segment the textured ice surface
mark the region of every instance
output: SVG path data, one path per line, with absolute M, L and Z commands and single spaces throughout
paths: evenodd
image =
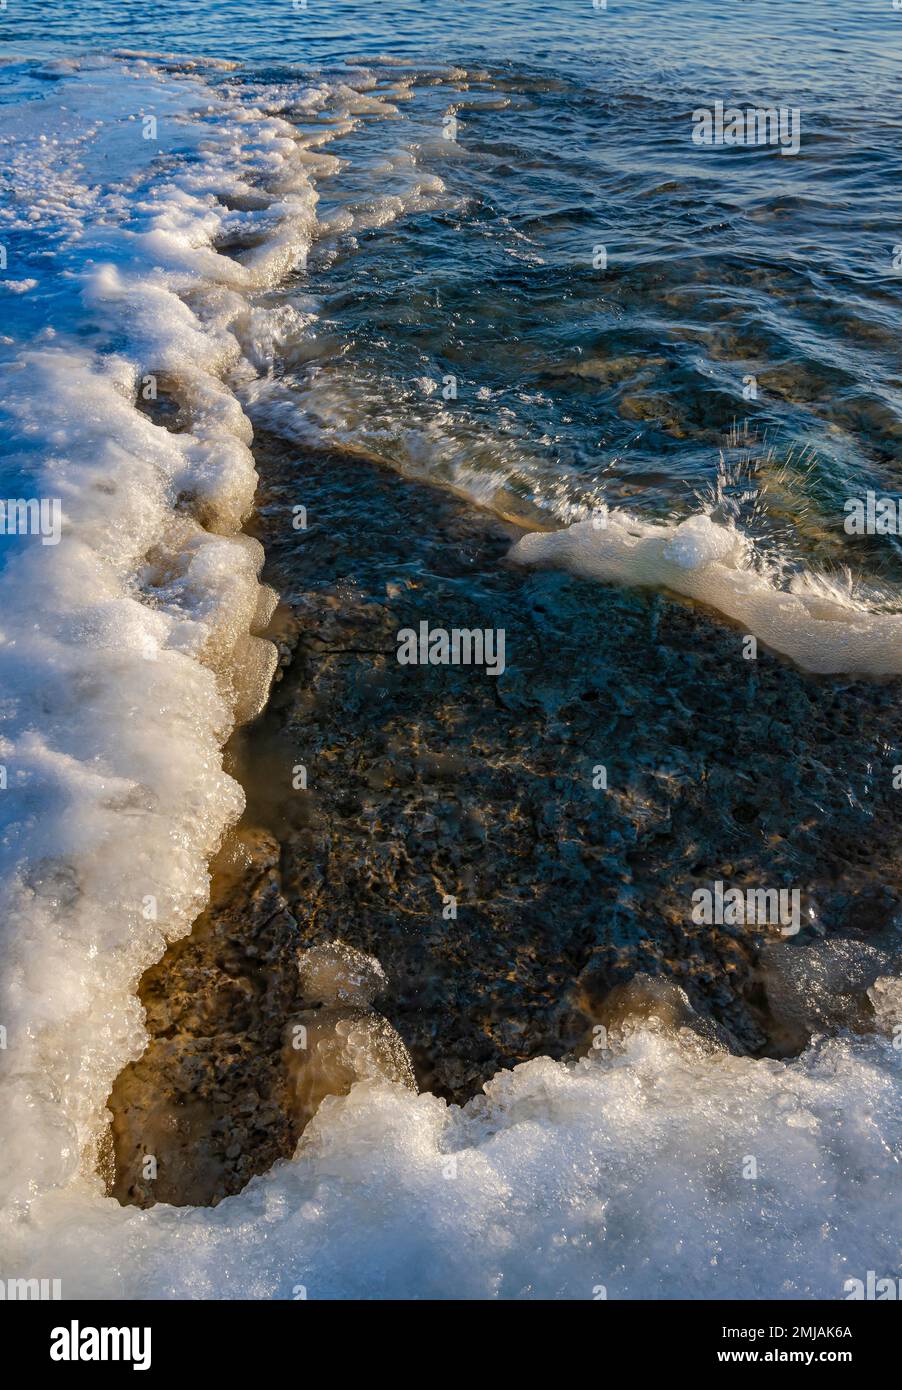
M 12 269 L 20 256 L 50 267 L 8 313 L 3 343 L 4 496 L 60 498 L 64 522 L 59 545 L 24 536 L 3 537 L 0 579 L 0 756 L 8 782 L 2 794 L 0 1019 L 8 1034 L 0 1078 L 5 1151 L 0 1185 L 5 1201 L 18 1202 L 91 1170 L 109 1086 L 125 1061 L 141 1052 L 144 1035 L 134 984 L 170 939 L 184 933 L 207 898 L 209 857 L 242 807 L 241 788 L 222 771 L 221 746 L 233 723 L 260 710 L 274 669 L 275 648 L 255 634 L 272 611 L 272 595 L 258 584 L 262 547 L 237 530 L 251 508 L 256 483 L 249 422 L 224 376 L 240 366 L 250 295 L 283 275 L 310 243 L 316 204 L 302 151 L 286 123 L 146 62 L 69 64 L 64 80 L 0 111 L 0 138 L 21 194 L 4 206 L 2 227 Z M 183 429 L 170 431 L 138 407 L 151 383 L 179 409 Z M 215 250 L 238 222 L 249 246 L 243 260 Z M 149 107 L 159 116 L 159 141 L 144 142 L 140 114 Z M 254 186 L 255 210 L 238 215 L 229 206 Z
M 844 1279 L 899 1269 L 898 1056 L 887 1041 L 830 1041 L 791 1063 L 742 1059 L 711 1050 L 687 1032 L 673 1038 L 641 1030 L 618 1055 L 599 1054 L 572 1067 L 541 1058 L 499 1075 L 463 1110 L 386 1082 L 359 1083 L 347 1097 L 327 1099 L 301 1140 L 297 1155 L 213 1210 L 120 1208 L 75 1184 L 37 1201 L 7 1260 L 10 1270 L 61 1277 L 66 1295 L 293 1298 L 302 1285 L 309 1298 L 595 1298 L 601 1285 L 610 1297 L 844 1297 Z
M 340 941 L 320 944 L 301 953 L 299 963 L 304 999 L 309 1004 L 347 1004 L 362 1007 L 369 1007 L 376 996 L 387 988 L 387 980 L 379 960 Z

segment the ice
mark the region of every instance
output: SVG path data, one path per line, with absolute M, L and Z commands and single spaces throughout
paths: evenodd
M 620 1001 L 610 1044 L 571 1066 L 542 1057 L 497 1076 L 463 1110 L 415 1091 L 401 1040 L 369 1006 L 383 982 L 379 962 L 321 946 L 306 959 L 310 1038 L 322 1071 L 300 1081 L 299 1104 L 316 1111 L 293 1157 L 213 1209 L 122 1207 L 104 1195 L 96 1157 L 112 1080 L 146 1043 L 136 981 L 206 904 L 209 860 L 242 807 L 241 789 L 222 769 L 222 742 L 264 699 L 276 654 L 261 636 L 274 596 L 259 585 L 260 547 L 239 532 L 255 491 L 250 425 L 232 385 L 265 368 L 275 344 L 303 335 L 311 323 L 257 299 L 304 255 L 316 214 L 310 172 L 338 167 L 315 149 L 360 117 L 392 118 L 394 106 L 357 88 L 311 91 L 304 100 L 336 116 L 328 135 L 298 139 L 286 122 L 148 56 L 56 64 L 55 81 L 0 109 L 0 132 L 23 197 L 6 215 L 14 287 L 36 278 L 15 263 L 17 235 L 53 252 L 52 269 L 13 297 L 3 338 L 8 494 L 60 497 L 65 521 L 59 546 L 7 537 L 0 581 L 0 704 L 2 940 L 0 1102 L 2 1121 L 0 1275 L 61 1278 L 64 1297 L 403 1298 L 843 1297 L 843 1279 L 899 1269 L 898 981 L 862 974 L 875 1030 L 818 1041 L 790 1062 L 735 1058 L 656 988 Z M 898 671 L 898 619 L 868 614 L 826 594 L 779 592 L 747 564 L 741 540 L 704 519 L 665 529 L 611 515 L 607 529 L 581 527 L 521 541 L 517 558 L 560 562 L 608 581 L 667 586 L 719 609 L 814 670 Z M 149 373 L 180 412 L 177 432 L 138 406 Z M 161 150 L 137 135 L 145 106 L 170 120 L 178 140 Z M 398 210 L 377 200 L 360 210 L 359 226 Z M 416 207 L 440 190 L 421 180 L 411 192 Z
M 306 1001 L 311 1005 L 342 1003 L 365 1007 L 370 1006 L 375 998 L 387 988 L 388 983 L 383 968 L 378 960 L 340 941 L 333 941 L 301 952 L 299 963 L 303 994 Z
M 793 1063 L 736 1058 L 713 1049 L 685 1030 L 673 1036 L 642 1027 L 616 1053 L 598 1054 L 570 1067 L 541 1058 L 496 1076 L 485 1096 L 462 1109 L 377 1079 L 356 1084 L 347 1096 L 327 1098 L 301 1140 L 297 1155 L 211 1211 L 169 1208 L 121 1209 L 75 1185 L 37 1201 L 7 1260 L 9 1270 L 62 1276 L 64 1296 L 133 1297 L 529 1299 L 815 1297 L 841 1301 L 845 1279 L 898 1268 L 899 1141 L 898 1059 L 886 1041 L 821 1043 Z
M 144 1044 L 142 1013 L 134 992 L 142 971 L 188 928 L 207 899 L 209 859 L 244 806 L 240 787 L 223 771 L 221 748 L 234 723 L 260 712 L 275 668 L 277 650 L 259 634 L 273 612 L 274 595 L 258 583 L 263 549 L 239 530 L 252 505 L 256 482 L 249 422 L 226 378 L 244 359 L 233 325 L 252 312 L 250 296 L 276 282 L 310 245 L 316 202 L 299 146 L 286 122 L 142 60 L 127 64 L 92 59 L 66 66 L 64 82 L 0 111 L 0 139 L 10 151 L 28 197 L 2 210 L 12 268 L 23 229 L 46 272 L 9 315 L 3 351 L 7 385 L 2 405 L 7 452 L 4 495 L 61 499 L 61 543 L 47 548 L 31 537 L 6 537 L 0 578 L 0 757 L 8 782 L 0 794 L 2 895 L 0 1017 L 8 1044 L 0 1053 L 5 1152 L 0 1187 L 12 1211 L 59 1186 L 97 1192 L 96 1147 L 112 1080 Z M 253 242 L 242 259 L 220 253 L 215 244 L 233 226 L 232 195 L 254 188 Z M 179 155 L 143 140 L 137 116 L 145 105 L 158 112 L 162 131 L 177 129 Z M 154 422 L 152 402 L 167 396 L 180 411 L 178 430 Z
M 867 1003 L 880 980 L 885 993 L 891 964 L 887 952 L 861 942 L 839 938 L 809 946 L 786 943 L 766 943 L 761 953 L 760 966 L 771 1015 L 786 1037 L 805 1041 L 813 1032 L 845 1026 L 860 1030 L 874 1025 L 875 1011 L 868 1010 Z

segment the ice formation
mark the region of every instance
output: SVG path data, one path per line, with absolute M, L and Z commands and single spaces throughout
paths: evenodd
M 60 497 L 65 521 L 59 546 L 7 537 L 0 581 L 2 708 L 2 1021 L 2 1277 L 61 1277 L 64 1297 L 435 1298 L 842 1296 L 843 1280 L 898 1268 L 899 1116 L 893 985 L 877 979 L 868 987 L 882 1032 L 820 1041 L 791 1063 L 734 1058 L 689 1027 L 642 1025 L 575 1065 L 540 1058 L 495 1077 L 463 1110 L 412 1090 L 398 1055 L 357 1001 L 340 1001 L 346 1048 L 376 1063 L 345 1095 L 325 1098 L 293 1157 L 214 1209 L 124 1208 L 105 1196 L 95 1163 L 112 1078 L 145 1044 L 135 982 L 170 940 L 186 932 L 208 893 L 207 861 L 242 804 L 241 790 L 222 770 L 221 747 L 234 720 L 260 707 L 274 655 L 261 636 L 273 598 L 258 585 L 259 548 L 238 531 L 255 491 L 249 425 L 232 385 L 263 367 L 285 324 L 264 293 L 301 259 L 316 225 L 311 175 L 337 167 L 322 145 L 360 115 L 392 107 L 363 88 L 298 93 L 311 112 L 331 103 L 327 135 L 303 137 L 284 119 L 146 57 L 68 64 L 35 99 L 0 107 L 0 140 L 13 155 L 22 201 L 6 217 L 17 327 L 1 348 L 15 385 L 2 402 L 14 438 L 6 494 Z M 558 561 L 608 581 L 664 585 L 717 608 L 813 670 L 899 671 L 898 618 L 871 617 L 811 593 L 777 593 L 744 563 L 739 539 L 704 519 L 665 529 L 611 516 L 606 530 L 584 525 L 521 541 L 517 559 Z M 150 106 L 179 136 L 161 166 L 128 127 Z M 57 274 L 38 281 L 14 263 L 17 234 L 52 243 Z M 172 431 L 139 408 L 151 377 L 175 404 L 183 427 Z M 337 959 L 307 962 L 312 993 L 335 992 Z M 400 214 L 393 204 L 356 211 L 361 227 Z M 356 972 L 367 991 L 380 983 L 372 961 Z

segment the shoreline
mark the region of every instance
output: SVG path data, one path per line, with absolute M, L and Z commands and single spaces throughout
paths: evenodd
M 812 340 L 805 261 L 745 256 L 750 231 L 782 251 L 793 227 L 765 168 L 746 217 L 723 223 L 709 168 L 687 167 L 678 187 L 655 182 L 681 95 L 634 139 L 634 106 L 568 72 L 557 87 L 512 65 L 487 103 L 498 74 L 342 71 L 308 82 L 280 64 L 223 81 L 156 60 L 100 60 L 16 75 L 5 128 L 32 199 L 13 210 L 32 261 L 10 265 L 22 315 L 5 355 L 18 374 L 8 402 L 35 494 L 65 497 L 61 545 L 23 552 L 6 571 L 9 765 L 4 986 L 7 1262 L 13 1275 L 52 1272 L 65 1297 L 157 1299 L 502 1299 L 842 1297 L 847 1274 L 892 1268 L 898 1109 L 898 778 L 898 682 L 809 677 L 768 650 L 745 662 L 741 635 L 772 636 L 794 606 L 809 654 L 874 672 L 899 664 L 892 564 L 829 533 L 837 486 L 875 481 L 888 456 L 892 329 L 859 283 Z M 397 661 L 403 631 L 504 633 L 503 669 Z M 737 425 L 739 369 L 771 355 L 755 420 L 773 422 L 775 443 Z M 792 900 L 796 936 L 725 917 L 726 903 Z M 596 205 L 638 257 L 616 255 L 604 284 L 588 268 Z M 524 494 L 573 526 L 512 547 Z M 870 577 L 833 584 L 820 561 L 874 559 Z M 859 247 L 836 198 L 827 248 Z M 806 175 L 834 189 L 830 150 L 813 147 Z M 602 125 L 630 165 L 590 162 Z M 673 233 L 706 236 L 704 258 L 674 255 Z M 158 112 L 160 142 L 143 141 L 137 103 Z M 549 132 L 572 132 L 569 184 Z M 113 1169 L 106 1198 L 95 1160 L 99 1133 Z M 460 111 L 462 141 L 444 141 L 442 116 Z M 747 160 L 726 186 L 749 190 Z
M 302 1128 L 282 1047 L 285 1026 L 305 1006 L 296 953 L 339 939 L 382 962 L 389 982 L 377 1006 L 408 1047 L 420 1089 L 461 1105 L 497 1072 L 537 1056 L 574 1057 L 590 1050 L 597 1027 L 687 1027 L 712 1044 L 750 1057 L 795 1056 L 817 1028 L 874 1027 L 865 991 L 877 976 L 902 882 L 893 864 L 893 793 L 878 798 L 867 847 L 855 845 L 856 814 L 844 796 L 842 768 L 866 763 L 892 738 L 894 684 L 810 677 L 765 652 L 749 675 L 730 624 L 664 595 L 599 585 L 555 570 L 524 571 L 505 561 L 515 529 L 445 491 L 348 456 L 310 454 L 259 431 L 254 448 L 260 481 L 251 531 L 267 552 L 262 578 L 282 595 L 270 635 L 280 647 L 280 669 L 264 714 L 232 735 L 224 766 L 245 788 L 248 807 L 214 866 L 213 905 L 142 979 L 150 1045 L 112 1089 L 119 1173 L 109 1189 L 122 1201 L 216 1202 L 292 1153 Z M 819 912 L 793 944 L 746 927 L 694 927 L 688 910 L 693 888 L 713 880 L 780 885 L 791 871 Z M 473 668 L 404 668 L 395 661 L 395 632 L 424 618 L 475 627 L 488 620 L 508 630 L 508 669 L 496 680 Z M 155 1152 L 162 1175 L 148 1185 L 136 1179 L 137 1158 Z M 845 992 L 812 988 L 826 971 L 854 982 Z M 291 530 L 292 504 L 308 507 L 309 530 Z M 591 772 L 606 762 L 608 791 L 593 789 Z M 458 897 L 457 919 L 442 918 L 443 897 Z M 307 767 L 307 791 L 292 788 L 292 769 Z M 737 801 L 733 779 L 737 766 L 748 796 Z M 813 806 L 829 808 L 826 824 L 813 824 Z

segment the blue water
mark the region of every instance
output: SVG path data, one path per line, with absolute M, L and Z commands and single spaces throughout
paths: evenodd
M 110 5 L 91 0 L 83 5 L 21 3 L 2 14 L 8 100 L 38 100 L 66 74 L 41 59 L 128 50 L 180 55 L 204 68 L 203 57 L 236 62 L 235 71 L 208 70 L 208 80 L 289 112 L 299 85 L 320 74 L 333 81 L 365 68 L 381 86 L 415 73 L 414 96 L 394 121 L 363 121 L 334 148 L 349 163 L 343 179 L 322 182 L 321 213 L 392 190 L 381 169 L 387 157 L 413 147 L 419 167 L 443 178 L 448 204 L 351 237 L 323 238 L 307 269 L 284 292 L 316 294 L 330 329 L 311 364 L 275 364 L 306 418 L 305 438 L 341 436 L 402 467 L 459 483 L 461 471 L 497 478 L 506 510 L 538 508 L 564 521 L 604 501 L 657 516 L 684 514 L 715 494 L 758 540 L 793 561 L 844 567 L 895 583 L 902 577 L 897 538 L 847 538 L 842 531 L 843 502 L 868 490 L 899 496 L 901 273 L 893 258 L 902 237 L 902 161 L 898 107 L 902 14 L 886 0 L 845 7 L 746 0 L 742 5 L 614 0 L 597 11 L 590 0 L 544 3 L 325 3 Z M 690 139 L 692 110 L 718 99 L 733 105 L 787 105 L 801 111 L 802 150 L 791 158 L 772 148 L 698 148 Z M 441 400 L 421 387 L 456 377 L 453 427 Z M 338 377 L 356 401 L 320 412 L 320 399 Z M 455 143 L 439 139 L 449 111 L 461 122 Z M 177 132 L 160 136 L 165 153 L 178 154 Z M 468 478 L 480 500 L 499 500 Z M 608 266 L 592 267 L 602 245 Z
M 744 0 L 727 8 L 713 0 L 661 5 L 657 0 L 608 0 L 607 9 L 596 9 L 590 0 L 394 0 L 297 0 L 250 0 L 246 3 L 159 3 L 149 7 L 138 0 L 84 0 L 76 6 L 57 0 L 17 0 L 2 16 L 4 41 L 19 51 L 105 51 L 120 46 L 255 62 L 328 63 L 375 52 L 422 61 L 533 61 L 580 71 L 584 77 L 659 84 L 665 92 L 670 83 L 742 79 L 750 86 L 789 82 L 793 94 L 807 93 L 870 104 L 894 92 L 894 61 L 899 57 L 899 16 L 889 0 L 865 0 L 853 7 L 817 0 L 801 5 L 784 0 Z

